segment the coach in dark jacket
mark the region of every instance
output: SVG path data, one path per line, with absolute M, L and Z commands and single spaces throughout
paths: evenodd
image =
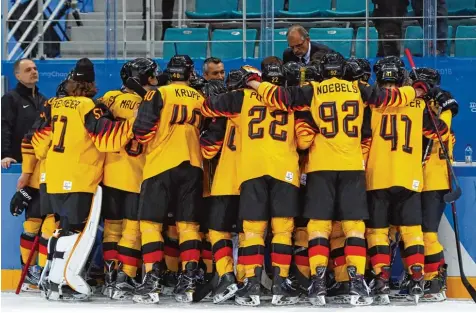
M 283 56 L 283 62 L 286 63 L 290 61 L 300 62 L 304 64 L 308 64 L 315 53 L 323 55 L 330 52 L 335 52 L 325 45 L 320 44 L 310 41 L 309 33 L 307 32 L 305 28 L 300 25 L 292 25 L 288 30 L 287 35 L 287 39 L 289 47 L 284 51 Z
M 2 115 L 1 120 L 1 164 L 3 168 L 8 168 L 10 164 L 22 161 L 21 150 L 21 143 L 24 136 L 29 130 L 38 116 L 41 109 L 47 99 L 41 94 L 36 86 L 38 79 L 38 72 L 35 63 L 29 59 L 22 59 L 14 63 L 14 69 L 15 75 L 18 81 L 16 88 L 6 93 L 1 100 L 1 111 Z

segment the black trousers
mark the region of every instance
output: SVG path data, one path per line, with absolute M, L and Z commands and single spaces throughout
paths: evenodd
M 373 0 L 375 7 L 374 12 L 373 10 L 374 23 L 379 35 L 378 49 L 377 56 L 380 57 L 393 55 L 398 56 L 400 55 L 400 47 L 402 36 L 402 29 L 403 19 L 400 19 L 407 13 L 408 0 Z
M 161 17 L 165 20 L 169 20 L 173 18 L 173 12 L 174 8 L 175 0 L 162 0 L 162 13 L 163 17 Z M 166 29 L 172 27 L 172 21 L 162 21 L 162 36 L 161 40 L 164 40 L 164 36 Z M 146 22 L 145 23 L 146 16 L 146 0 L 143 0 L 143 6 L 142 17 L 144 21 L 144 34 L 145 36 Z

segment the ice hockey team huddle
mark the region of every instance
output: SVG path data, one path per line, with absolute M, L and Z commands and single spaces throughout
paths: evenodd
M 266 299 L 279 306 L 306 302 L 318 306 L 335 303 L 355 305 L 388 304 L 392 301 L 445 301 L 446 265 L 437 230 L 445 205 L 443 197 L 451 187 L 444 152 L 451 156 L 455 140 L 450 121 L 458 112 L 458 105 L 449 92 L 440 88 L 440 74 L 432 67 L 407 71 L 400 57 L 383 57 L 373 67 L 377 82 L 370 86 L 371 67 L 367 59 L 345 58 L 335 52 L 313 58 L 308 66 L 294 62 L 284 64 L 277 56 L 263 59 L 260 70 L 248 65 L 229 71 L 225 80 L 223 70 L 214 77 L 198 77 L 193 62 L 186 54 L 172 57 L 163 73 L 152 59 L 140 58 L 124 63 L 120 75 L 124 86 L 96 98 L 94 65 L 88 58 L 80 60 L 58 88 L 56 96 L 45 103 L 40 116 L 22 142 L 22 172 L 30 175 L 29 187 L 16 192 L 11 203 L 12 215 L 27 214 L 20 245 L 23 266 L 29 266 L 22 289 L 39 291 L 49 300 L 87 300 L 96 295 L 140 303 L 159 303 L 160 296 L 172 296 L 181 303 L 210 299 L 217 304 L 232 301 L 245 306 L 257 306 Z M 104 228 L 102 247 L 104 270 L 99 277 L 90 273 L 94 242 L 101 220 Z M 398 248 L 405 269 L 399 282 L 391 281 L 391 268 Z M 26 264 L 36 233 L 40 234 L 38 256 Z

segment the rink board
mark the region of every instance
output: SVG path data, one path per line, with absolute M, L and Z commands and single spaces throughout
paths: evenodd
M 1 263 L 2 269 L 1 286 L 2 290 L 14 290 L 20 276 L 20 264 L 19 243 L 24 217 L 13 217 L 9 211 L 9 202 L 15 191 L 16 182 L 21 172 L 21 166 L 15 165 L 8 170 L 2 169 L 2 185 L 1 189 L 2 195 L 2 239 L 1 243 L 2 255 Z M 464 268 L 473 285 L 476 286 L 476 228 L 473 223 L 476 219 L 476 166 L 465 166 L 458 164 L 455 169 L 463 191 L 463 196 L 456 202 L 462 247 Z M 470 298 L 460 281 L 453 227 L 452 208 L 448 206 L 440 224 L 439 233 L 440 239 L 445 249 L 445 259 L 449 265 L 448 272 L 449 276 L 448 283 L 448 297 L 455 298 Z

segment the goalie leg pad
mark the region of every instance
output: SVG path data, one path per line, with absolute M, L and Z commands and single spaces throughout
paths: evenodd
M 48 279 L 52 283 L 57 284 L 61 287 L 66 284 L 77 292 L 89 296 L 92 294 L 91 288 L 81 276 L 82 271 L 94 244 L 98 226 L 100 219 L 102 192 L 101 188 L 98 187 L 92 203 L 88 219 L 83 231 L 78 234 L 67 235 L 57 239 L 55 246 L 51 238 L 49 246 L 49 258 L 52 257 L 51 266 Z

